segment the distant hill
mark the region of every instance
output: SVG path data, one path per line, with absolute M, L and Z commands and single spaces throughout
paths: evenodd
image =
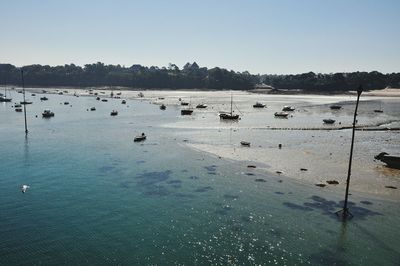
M 72 64 L 62 66 L 30 65 L 18 68 L 10 64 L 0 64 L 0 83 L 21 85 L 21 77 L 20 70 L 24 69 L 25 86 L 39 86 L 43 87 L 64 86 L 92 87 L 101 86 L 121 86 L 129 88 L 152 89 L 219 89 L 248 90 L 260 86 L 269 87 L 279 90 L 301 90 L 305 92 L 319 92 L 330 93 L 341 92 L 355 89 L 361 84 L 366 90 L 377 89 L 382 89 L 386 87 L 400 88 L 400 73 L 383 74 L 377 71 L 327 74 L 317 74 L 313 72 L 293 75 L 253 75 L 248 72 L 236 72 L 217 67 L 209 69 L 205 67 L 200 67 L 196 62 L 187 64 L 181 69 L 174 64 L 161 68 L 154 66 L 148 67 L 136 64 L 129 67 L 118 65 L 107 65 L 100 62 L 92 64 L 87 64 L 83 67 Z

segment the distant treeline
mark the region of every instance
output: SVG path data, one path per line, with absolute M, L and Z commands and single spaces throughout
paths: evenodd
M 311 72 L 293 75 L 253 75 L 248 72 L 236 72 L 217 67 L 209 69 L 205 67 L 199 67 L 197 63 L 188 63 L 181 69 L 175 64 L 160 68 L 155 66 L 147 67 L 135 64 L 130 67 L 126 67 L 119 65 L 107 65 L 100 62 L 93 64 L 87 64 L 83 67 L 72 64 L 61 66 L 31 65 L 18 68 L 10 64 L 0 64 L 0 83 L 6 84 L 21 85 L 21 78 L 20 69 L 24 70 L 25 86 L 40 86 L 44 87 L 57 86 L 75 86 L 82 87 L 115 86 L 150 89 L 220 89 L 247 90 L 255 88 L 261 84 L 270 86 L 276 89 L 289 90 L 302 90 L 306 92 L 319 92 L 330 93 L 354 90 L 361 84 L 366 90 L 375 89 L 382 89 L 388 86 L 398 88 L 400 87 L 400 73 L 383 74 L 377 71 L 369 72 L 338 73 L 330 74 L 318 74 Z

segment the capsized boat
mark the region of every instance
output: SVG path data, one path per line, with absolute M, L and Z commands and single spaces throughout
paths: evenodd
M 381 152 L 381 153 L 375 156 L 374 157 L 374 158 L 383 162 L 386 163 L 387 167 L 398 169 L 400 169 L 400 156 L 392 156 L 385 152 Z

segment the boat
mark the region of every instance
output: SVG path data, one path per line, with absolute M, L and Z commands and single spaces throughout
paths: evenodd
M 57 94 L 62 95 L 63 95 L 63 92 L 60 92 Z
M 191 115 L 193 113 L 193 109 L 189 108 L 187 109 L 182 109 L 181 111 L 181 115 Z
M 275 117 L 288 118 L 286 117 L 290 114 L 289 113 L 285 112 L 275 112 L 274 115 Z
M 14 104 L 14 107 L 17 108 L 22 107 L 22 105 L 20 104 Z
M 96 101 L 97 99 L 99 102 L 100 98 L 101 97 L 96 97 Z
M 243 147 L 244 146 L 250 147 L 250 142 L 245 141 L 241 141 L 240 143 Z
M 146 140 L 146 136 L 145 133 L 142 133 L 142 134 L 135 137 L 134 138 L 134 142 L 138 142 Z
M 165 110 L 166 108 L 166 107 L 163 103 L 160 107 L 161 110 Z
M 121 95 L 121 92 L 119 92 L 115 94 L 120 95 Z
M 32 102 L 26 101 L 22 101 L 19 103 L 23 105 L 32 104 Z
M 69 105 L 69 102 L 64 102 L 64 105 Z
M 48 98 L 44 96 L 39 99 L 42 101 L 47 101 L 48 99 Z
M 205 104 L 199 104 L 195 107 L 201 109 L 207 108 L 207 105 Z
M 187 102 L 183 102 L 182 100 L 181 105 L 184 106 L 188 106 L 190 104 Z
M 121 104 L 126 104 L 126 100 L 122 100 Z
M 36 96 L 36 94 L 32 93 L 31 96 Z
M 379 113 L 383 113 L 383 110 L 379 109 L 375 109 L 374 112 Z
M 141 91 L 138 95 L 138 97 L 142 97 L 140 98 L 144 97 L 144 95 Z
M 42 114 L 42 117 L 45 118 L 54 117 L 54 113 L 49 110 L 44 110 Z
M 231 108 L 230 112 L 220 112 L 219 117 L 221 118 L 219 119 L 228 120 L 237 120 L 239 119 L 239 115 L 235 114 L 233 114 L 233 107 L 232 109 L 233 103 L 233 96 L 231 92 L 231 101 L 230 108 Z
M 100 101 L 104 102 L 108 102 L 108 100 L 107 99 L 103 99 Z
M 331 124 L 335 123 L 335 120 L 331 119 L 323 119 L 323 122 L 326 124 Z
M 400 169 L 400 156 L 392 156 L 385 152 L 381 152 L 381 153 L 375 156 L 374 157 L 374 158 L 383 162 L 386 163 L 387 167 L 391 168 Z
M 259 102 L 255 102 L 257 103 L 253 105 L 253 108 L 264 108 L 266 105 Z
M 22 112 L 22 108 L 20 107 L 16 107 L 15 110 L 17 112 Z
M 0 102 L 10 102 L 13 100 L 11 98 L 7 98 L 6 95 L 7 95 L 6 92 L 6 87 L 4 90 L 4 95 L 0 96 Z
M 112 116 L 114 116 L 118 115 L 118 111 L 114 110 L 112 110 L 110 114 Z
M 293 111 L 296 109 L 294 107 L 290 106 L 284 106 L 282 110 L 283 111 L 287 112 L 288 111 Z
M 334 110 L 338 110 L 342 108 L 342 106 L 340 105 L 332 105 L 331 104 L 330 109 Z
M 90 110 L 91 111 L 95 111 L 97 109 L 95 107 L 91 107 Z

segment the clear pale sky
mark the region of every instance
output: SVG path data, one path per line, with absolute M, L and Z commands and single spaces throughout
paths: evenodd
M 377 70 L 384 73 L 400 72 L 400 0 L 213 0 L 125 0 L 0 0 L 0 63 L 9 63 L 19 66 L 33 64 L 61 65 L 72 63 L 82 65 L 99 61 L 109 64 L 119 64 L 127 66 L 134 64 L 166 66 L 171 62 L 181 67 L 187 62 L 196 61 L 200 66 L 213 67 L 217 66 L 238 71 L 248 71 L 255 74 L 259 73 L 286 74 L 312 71 L 321 73 Z

